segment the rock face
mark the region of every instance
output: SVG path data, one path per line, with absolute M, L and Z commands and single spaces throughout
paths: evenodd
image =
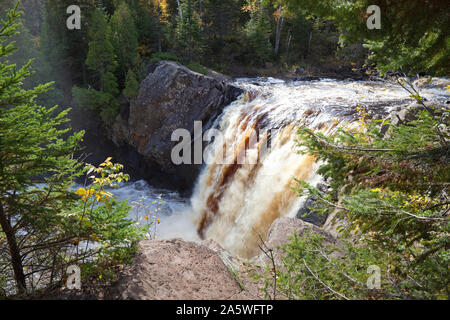
M 280 264 L 282 256 L 281 251 L 277 247 L 287 242 L 294 231 L 301 237 L 306 231 L 324 236 L 326 242 L 333 243 L 337 240 L 332 235 L 321 228 L 299 219 L 295 218 L 282 217 L 275 220 L 272 224 L 268 232 L 265 243 L 266 246 L 274 251 L 274 259 L 277 264 Z M 262 264 L 266 264 L 270 263 L 269 258 L 262 252 L 258 257 L 254 258 L 254 262 Z
M 296 218 L 300 219 L 307 222 L 317 226 L 322 226 L 326 221 L 328 216 L 328 212 L 323 213 L 325 214 L 319 215 L 311 209 L 316 206 L 322 207 L 322 205 L 317 202 L 317 196 L 309 196 L 301 207 L 297 213 Z M 317 187 L 325 196 L 328 192 L 328 185 L 322 183 L 318 183 Z
M 112 140 L 118 145 L 129 144 L 148 162 L 159 166 L 163 172 L 176 175 L 181 178 L 180 184 L 189 186 L 193 184 L 201 165 L 191 165 L 187 164 L 175 165 L 171 159 L 171 150 L 179 141 L 171 141 L 172 132 L 177 129 L 187 129 L 194 139 L 194 121 L 202 121 L 202 129 L 205 130 L 209 128 L 225 106 L 229 104 L 243 92 L 241 89 L 211 77 L 196 73 L 175 62 L 167 61 L 160 61 L 154 69 L 141 84 L 137 98 L 131 102 L 129 110 L 122 110 L 112 128 Z
M 204 245 L 192 242 L 187 242 L 180 239 L 173 239 L 169 240 L 153 240 L 141 241 L 139 245 L 139 252 L 132 266 L 121 278 L 115 288 L 116 296 L 110 298 L 117 299 L 151 299 L 155 300 L 170 299 L 219 299 L 223 300 L 241 296 L 243 291 L 233 275 L 216 252 Z
M 381 133 L 388 137 L 386 134 L 390 126 L 404 125 L 414 120 L 417 120 L 417 116 L 418 112 L 425 110 L 425 107 L 419 103 L 415 102 L 405 107 L 400 106 L 394 107 L 389 114 L 385 119 L 389 121 L 389 123 L 383 125 L 381 129 Z M 426 100 L 425 104 L 432 114 L 436 117 L 440 117 L 444 111 L 449 108 L 444 107 L 439 101 L 435 100 L 428 101 Z

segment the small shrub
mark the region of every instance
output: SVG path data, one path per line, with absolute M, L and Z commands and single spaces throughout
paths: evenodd
M 159 53 L 155 53 L 151 56 L 150 63 L 153 64 L 163 60 L 167 60 L 172 61 L 181 62 L 181 58 L 170 52 L 157 52 Z

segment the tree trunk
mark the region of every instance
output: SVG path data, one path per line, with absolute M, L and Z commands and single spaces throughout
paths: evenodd
M 311 44 L 312 36 L 313 31 L 311 29 L 309 36 L 308 46 L 306 56 L 309 56 Z
M 181 7 L 180 0 L 177 0 L 177 4 L 180 18 L 182 19 L 182 12 Z
M 289 55 L 290 44 L 291 42 L 292 36 L 290 32 L 290 29 L 288 32 L 287 42 L 286 49 L 287 59 L 288 63 L 290 62 Z
M 4 233 L 5 233 L 11 257 L 11 261 L 13 268 L 16 283 L 18 291 L 21 294 L 26 292 L 26 282 L 19 248 L 18 247 L 15 235 L 9 220 L 4 211 L 2 204 L 0 202 L 0 224 Z
M 280 6 L 280 15 L 277 22 L 276 31 L 275 48 L 274 53 L 275 51 L 275 55 L 278 55 L 279 47 L 280 40 L 282 27 L 284 18 L 282 15 L 282 9 Z

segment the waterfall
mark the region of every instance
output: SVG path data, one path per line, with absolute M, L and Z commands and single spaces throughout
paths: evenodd
M 314 185 L 321 181 L 316 172 L 319 165 L 312 156 L 298 154 L 297 128 L 302 125 L 328 134 L 344 123 L 348 126 L 355 125 L 356 106 L 368 107 L 369 115 L 383 117 L 394 107 L 410 104 L 413 100 L 402 88 L 383 82 L 371 82 L 339 81 L 323 79 L 319 81 L 307 82 L 302 81 L 288 82 L 270 79 L 240 79 L 235 83 L 246 91 L 239 99 L 225 108 L 213 126 L 222 135 L 206 137 L 208 141 L 214 137 L 213 141 L 206 147 L 203 159 L 205 164 L 198 178 L 190 201 L 173 191 L 154 188 L 143 181 L 126 183 L 119 189 L 112 190 L 120 200 L 128 199 L 130 204 L 143 201 L 162 222 L 154 225 L 157 239 L 166 239 L 177 237 L 193 241 L 212 238 L 236 256 L 249 258 L 259 253 L 260 236 L 264 239 L 273 221 L 279 217 L 294 217 L 304 202 L 291 187 L 295 186 L 294 178 L 307 181 Z M 431 89 L 420 91 L 424 97 L 448 99 L 443 90 Z M 142 221 L 149 212 L 133 208 L 129 217 Z M 154 202 L 165 201 L 162 205 L 155 207 Z M 201 134 L 196 139 L 206 140 Z
M 386 114 L 393 105 L 404 104 L 411 101 L 401 89 L 383 83 L 324 80 L 313 82 L 298 82 L 286 83 L 272 79 L 261 81 L 242 79 L 236 83 L 245 89 L 246 93 L 225 109 L 216 127 L 222 134 L 222 138 L 214 140 L 210 146 L 208 160 L 198 179 L 191 201 L 194 223 L 201 238 L 212 238 L 232 253 L 241 257 L 250 258 L 259 252 L 260 237 L 265 238 L 268 230 L 275 219 L 286 216 L 294 217 L 305 199 L 299 198 L 293 188 L 295 184 L 294 177 L 315 184 L 321 180 L 316 171 L 318 165 L 312 156 L 298 154 L 297 128 L 301 125 L 328 133 L 342 121 L 350 123 L 357 117 L 355 110 L 356 105 L 369 106 L 372 114 Z

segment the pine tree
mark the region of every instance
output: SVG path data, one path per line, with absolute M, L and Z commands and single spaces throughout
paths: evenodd
M 112 33 L 111 39 L 117 59 L 120 78 L 125 79 L 127 71 L 131 68 L 134 68 L 137 60 L 138 50 L 138 34 L 133 17 L 129 8 L 125 1 L 121 1 L 116 8 L 113 15 L 110 20 L 111 31 Z
M 405 73 L 426 72 L 438 75 L 448 75 L 448 57 L 450 53 L 449 36 L 448 31 L 450 24 L 450 19 L 448 13 L 450 6 L 449 2 L 445 0 L 424 1 L 420 0 L 357 0 L 353 1 L 341 0 L 334 1 L 332 6 L 328 0 L 285 0 L 290 8 L 303 10 L 309 14 L 332 20 L 341 31 L 341 43 L 348 43 L 357 42 L 364 38 L 365 45 L 372 53 L 369 59 L 378 64 L 378 68 L 383 72 L 402 69 Z M 366 11 L 370 5 L 377 5 L 380 9 L 381 29 L 368 29 L 367 20 L 370 15 Z
M 102 116 L 106 116 L 106 121 L 115 116 L 119 108 L 119 104 L 116 96 L 120 93 L 117 79 L 114 73 L 117 66 L 115 58 L 114 49 L 110 41 L 111 33 L 106 16 L 102 9 L 96 9 L 92 12 L 91 21 L 91 26 L 88 33 L 90 39 L 89 46 L 89 50 L 87 55 L 86 64 L 90 69 L 98 73 L 100 82 L 95 88 L 83 88 L 75 86 L 71 89 L 75 104 L 79 107 L 86 108 L 99 111 Z
M 35 71 L 31 76 L 25 79 L 24 88 L 30 89 L 36 86 L 40 83 L 50 82 L 52 78 L 51 75 L 51 68 L 40 46 L 39 37 L 33 35 L 25 24 L 27 21 L 27 17 L 21 16 L 18 28 L 18 33 L 10 39 L 14 41 L 16 46 L 22 48 L 21 50 L 17 50 L 10 55 L 7 59 L 11 62 L 21 66 L 25 64 L 30 60 L 33 60 L 32 65 Z M 56 104 L 61 102 L 63 98 L 61 90 L 52 87 L 49 91 L 39 96 L 38 101 L 44 104 Z M 0 18 L 4 19 L 8 9 L 14 6 L 17 2 L 13 0 L 8 0 L 1 4 L 0 5 Z M 24 3 L 19 3 L 19 9 L 25 9 Z
M 44 4 L 43 17 L 43 23 L 41 37 L 41 46 L 43 54 L 47 58 L 53 69 L 52 78 L 60 88 L 64 90 L 66 101 L 70 98 L 70 89 L 73 84 L 87 84 L 89 74 L 85 63 L 88 50 L 88 32 L 90 24 L 90 15 L 96 4 L 96 0 L 80 0 L 75 3 L 71 0 L 43 0 Z M 69 30 L 66 26 L 66 20 L 68 17 L 66 11 L 69 5 L 77 4 L 80 8 L 82 13 L 81 22 L 81 29 L 77 30 Z
M 0 271 L 0 295 L 25 294 L 60 283 L 67 271 L 69 265 L 76 264 L 84 271 L 84 275 L 88 277 L 99 270 L 111 271 L 115 263 L 124 263 L 135 250 L 133 243 L 141 239 L 145 230 L 128 218 L 130 208 L 127 203 L 116 200 L 110 192 L 104 191 L 105 187 L 116 187 L 118 183 L 128 180 L 128 176 L 122 173 L 123 165 L 112 163 L 110 157 L 97 168 L 90 165 L 85 165 L 73 158 L 73 153 L 80 150 L 79 144 L 84 132 L 72 133 L 63 125 L 69 121 L 67 117 L 68 110 L 56 113 L 57 106 L 47 108 L 36 104 L 37 97 L 48 90 L 51 83 L 39 85 L 31 89 L 24 89 L 23 84 L 32 73 L 29 60 L 21 69 L 6 60 L 16 49 L 9 39 L 16 34 L 20 24 L 15 23 L 20 15 L 16 6 L 0 24 Z M 105 74 L 105 89 L 118 95 L 118 89 L 111 71 Z M 76 192 L 72 190 L 75 180 L 85 172 L 90 183 Z M 16 288 L 11 287 L 15 282 Z
M 125 83 L 125 87 L 123 91 L 123 95 L 129 100 L 133 99 L 137 96 L 139 87 L 139 84 L 133 71 L 130 69 L 127 74 L 126 80 Z
M 192 0 L 184 0 L 181 4 L 181 16 L 177 16 L 177 24 L 175 30 L 175 41 L 174 46 L 179 55 L 189 61 L 199 61 L 204 51 L 204 44 L 202 24 L 201 18 L 194 10 Z
M 105 75 L 109 72 L 114 72 L 116 65 L 114 54 L 114 49 L 110 41 L 110 31 L 106 17 L 104 13 L 101 9 L 95 9 L 92 14 L 91 19 L 91 26 L 88 33 L 90 41 L 89 44 L 89 50 L 87 55 L 86 64 L 91 70 L 96 71 L 100 74 L 100 83 L 99 90 L 104 92 Z
M 271 33 L 271 28 L 267 13 L 263 4 L 259 4 L 251 13 L 251 18 L 246 25 L 244 30 L 246 38 L 248 39 L 248 45 L 250 49 L 249 60 L 253 61 L 257 63 L 262 64 L 266 61 L 270 59 L 272 48 L 271 44 L 269 40 Z
M 359 117 L 358 126 L 351 128 L 342 127 L 330 136 L 307 128 L 299 128 L 301 152 L 313 155 L 323 162 L 317 172 L 330 181 L 331 190 L 327 195 L 302 180 L 298 190 L 300 195 L 311 194 L 315 196 L 317 205 L 311 208 L 315 213 L 334 212 L 341 223 L 339 227 L 339 242 L 335 245 L 325 245 L 323 237 L 312 235 L 294 236 L 286 246 L 283 269 L 278 275 L 280 290 L 293 298 L 322 299 L 448 299 L 449 259 L 448 250 L 450 246 L 448 183 L 450 179 L 450 115 L 447 108 L 439 105 L 428 105 L 412 85 L 400 82 L 417 101 L 417 105 L 409 111 L 414 120 L 396 125 L 383 121 L 370 120 L 364 108 L 358 108 Z M 380 287 L 375 289 L 367 286 L 369 268 L 374 266 L 380 271 Z
M 36 105 L 36 97 L 48 90 L 50 83 L 27 90 L 22 89 L 22 82 L 31 75 L 30 62 L 19 69 L 5 61 L 0 63 L 0 207 L 0 221 L 1 229 L 0 238 L 6 237 L 10 255 L 10 262 L 19 294 L 27 290 L 26 275 L 23 267 L 26 260 L 23 249 L 25 238 L 47 241 L 58 240 L 58 236 L 53 237 L 61 225 L 62 217 L 58 215 L 60 209 L 71 202 L 68 189 L 73 178 L 80 174 L 79 165 L 71 157 L 84 133 L 76 133 L 63 140 L 62 136 L 67 130 L 59 129 L 60 125 L 68 121 L 66 117 L 68 111 L 55 115 L 56 107 L 48 108 Z M 5 42 L 15 34 L 18 26 L 15 22 L 20 15 L 17 8 L 8 12 L 8 18 L 1 22 L 0 35 L 0 58 L 6 58 L 17 49 L 10 43 Z M 42 177 L 47 186 L 41 189 L 35 187 L 37 177 Z

